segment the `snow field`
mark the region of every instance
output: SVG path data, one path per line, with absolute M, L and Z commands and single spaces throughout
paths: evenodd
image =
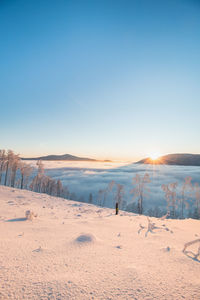
M 0 245 L 0 299 L 98 299 L 181 299 L 196 300 L 200 299 L 200 263 L 198 259 L 194 260 L 191 252 L 182 253 L 184 243 L 200 238 L 200 221 L 191 219 L 181 220 L 162 220 L 151 218 L 157 228 L 145 235 L 148 225 L 147 217 L 121 211 L 116 217 L 114 210 L 62 199 L 42 194 L 0 186 L 0 230 L 1 234 Z M 25 213 L 28 209 L 32 211 L 38 215 L 31 221 L 25 219 Z M 199 245 L 192 245 L 190 250 L 194 253 Z M 138 232 L 141 224 L 145 228 Z

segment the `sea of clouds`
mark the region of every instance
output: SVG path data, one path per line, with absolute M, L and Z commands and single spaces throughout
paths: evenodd
M 200 185 L 200 167 L 188 166 L 178 166 L 156 165 L 133 164 L 111 163 L 77 162 L 61 163 L 63 162 L 44 162 L 45 168 L 45 174 L 55 179 L 60 179 L 63 185 L 68 187 L 70 193 L 75 193 L 77 200 L 88 202 L 89 194 L 92 193 L 94 203 L 97 203 L 98 199 L 98 191 L 101 189 L 105 189 L 111 181 L 122 184 L 124 187 L 124 198 L 129 204 L 133 199 L 133 195 L 129 192 L 134 188 L 133 183 L 133 178 L 138 174 L 143 177 L 145 173 L 149 174 L 151 182 L 147 185 L 148 189 L 144 199 L 144 206 L 145 210 L 158 206 L 162 209 L 166 208 L 166 202 L 165 195 L 161 187 L 164 184 L 178 182 L 177 195 L 180 196 L 182 186 L 186 177 L 191 175 L 192 179 L 192 183 L 198 182 Z M 106 203 L 105 205 L 109 207 L 113 207 L 113 196 L 111 192 L 107 197 Z M 189 194 L 186 193 L 186 197 L 190 197 Z

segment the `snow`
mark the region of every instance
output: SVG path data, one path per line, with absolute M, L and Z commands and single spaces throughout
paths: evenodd
M 183 253 L 184 243 L 200 238 L 200 221 L 191 219 L 181 220 L 165 220 L 150 218 L 151 230 L 146 234 L 149 224 L 146 217 L 121 211 L 117 217 L 114 210 L 62 199 L 42 194 L 0 186 L 0 230 L 1 234 L 0 245 L 0 299 L 86 299 L 182 299 L 195 300 L 200 299 L 200 256 L 196 260 L 191 253 L 197 251 L 198 245 L 193 245 L 190 251 Z M 25 214 L 28 209 L 38 216 L 31 221 L 25 218 Z

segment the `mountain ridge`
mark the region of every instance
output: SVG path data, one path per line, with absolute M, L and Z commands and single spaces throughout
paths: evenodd
M 37 160 L 54 161 L 95 161 L 93 162 L 102 161 L 100 160 L 92 159 L 90 158 L 80 157 L 68 154 L 65 154 L 61 155 L 50 155 L 37 157 L 29 158 L 20 158 L 23 160 Z M 108 162 L 111 160 L 101 160 L 104 162 Z
M 155 160 L 154 160 L 149 157 L 136 162 L 138 164 L 160 164 L 173 165 L 192 166 L 200 166 L 200 154 L 181 153 L 177 153 L 173 154 L 170 154 L 162 156 Z

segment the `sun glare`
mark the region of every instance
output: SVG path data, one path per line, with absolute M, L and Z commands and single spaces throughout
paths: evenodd
M 152 153 L 148 156 L 152 159 L 150 160 L 156 160 L 161 156 L 160 153 L 156 152 Z

